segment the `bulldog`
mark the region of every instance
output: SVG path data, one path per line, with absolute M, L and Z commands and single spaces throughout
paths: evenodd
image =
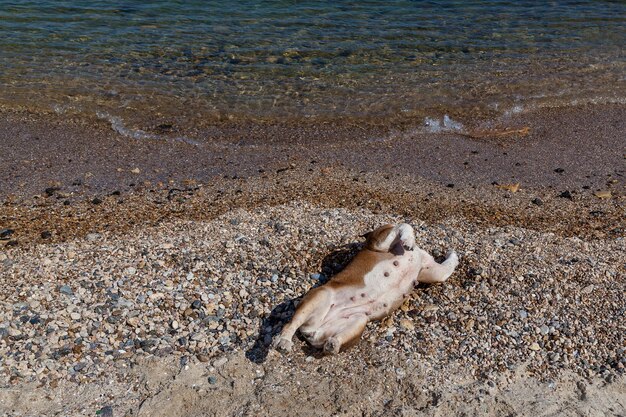
M 284 352 L 290 352 L 293 346 L 293 337 L 297 330 L 313 347 L 322 348 L 327 354 L 336 354 L 358 342 L 368 322 L 372 320 L 379 320 L 393 313 L 404 301 L 417 283 L 440 283 L 446 281 L 453 273 L 458 264 L 458 256 L 452 250 L 442 264 L 437 263 L 431 255 L 416 246 L 414 230 L 409 224 L 387 224 L 365 235 L 367 240 L 363 248 L 345 268 L 324 285 L 311 289 L 300 302 L 291 321 L 287 323 L 273 342 L 274 349 Z

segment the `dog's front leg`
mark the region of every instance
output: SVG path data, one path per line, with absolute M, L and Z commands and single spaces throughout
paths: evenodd
M 305 297 L 299 305 L 291 321 L 284 326 L 282 331 L 278 337 L 274 340 L 273 344 L 274 348 L 283 352 L 290 352 L 293 346 L 293 337 L 298 329 L 305 324 L 316 320 L 318 315 L 324 315 L 329 310 L 332 299 L 332 291 L 324 287 L 319 287 L 310 291 Z
M 438 283 L 445 282 L 453 273 L 459 262 L 456 252 L 450 251 L 445 261 L 440 264 L 436 262 L 432 256 L 425 251 L 420 250 L 422 258 L 422 267 L 418 276 L 418 281 L 422 283 Z

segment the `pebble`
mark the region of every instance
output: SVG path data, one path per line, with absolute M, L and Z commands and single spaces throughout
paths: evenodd
M 594 290 L 595 286 L 592 284 L 586 286 L 580 291 L 584 294 L 589 294 Z
M 63 294 L 71 296 L 73 295 L 73 292 L 71 288 L 67 285 L 63 285 L 59 287 L 59 292 L 61 292 Z
M 573 197 L 570 191 L 567 190 L 562 192 L 558 195 L 560 198 L 564 198 L 572 200 L 573 198 Z
M 225 357 L 220 357 L 213 362 L 213 366 L 217 368 L 221 367 L 227 363 L 228 361 L 229 360 Z
M 99 233 L 90 233 L 85 236 L 85 239 L 90 242 L 96 241 L 101 239 L 102 235 Z
M 407 319 L 404 319 L 400 320 L 400 327 L 401 327 L 406 330 L 414 330 L 415 326 L 414 327 L 414 323 Z
M 99 417 L 114 417 L 113 410 L 113 408 L 112 407 L 107 405 L 108 406 L 105 406 L 96 412 L 96 416 Z
M 209 376 L 208 379 L 209 384 L 213 385 L 217 383 L 217 377 L 213 376 Z
M 209 356 L 208 356 L 204 354 L 199 354 L 196 356 L 199 361 L 203 363 L 209 362 L 210 359 Z
M 335 209 L 320 209 L 300 203 L 252 212 L 237 211 L 212 221 L 162 223 L 120 237 L 113 234 L 52 244 L 39 243 L 32 249 L 0 253 L 0 268 L 10 268 L 12 283 L 3 288 L 4 305 L 0 307 L 0 355 L 26 375 L 44 369 L 61 379 L 70 378 L 82 366 L 80 377 L 96 378 L 112 370 L 106 364 L 126 367 L 138 355 L 191 357 L 219 368 L 226 365 L 229 352 L 249 351 L 259 339 L 268 346 L 279 323 L 293 314 L 293 300 L 306 293 L 317 280 L 326 280 L 324 258 L 347 241 L 362 242 L 359 236 L 365 228 L 399 220 L 389 216 Z M 604 366 L 618 377 L 624 372 L 623 353 L 623 336 L 617 331 L 599 331 L 596 323 L 612 323 L 604 314 L 623 302 L 604 282 L 616 279 L 619 266 L 614 254 L 624 252 L 626 240 L 586 241 L 523 228 L 470 226 L 459 220 L 452 220 L 443 227 L 424 225 L 418 235 L 419 246 L 443 254 L 451 246 L 463 251 L 467 263 L 445 285 L 419 286 L 401 309 L 381 324 L 369 324 L 362 344 L 370 344 L 372 350 L 384 345 L 385 351 L 414 355 L 419 352 L 421 360 L 441 364 L 460 354 L 468 370 L 477 374 L 498 372 L 499 362 L 515 366 L 533 357 L 528 366 L 533 373 L 547 376 L 563 368 L 584 375 L 601 373 Z M 247 236 L 232 250 L 222 244 L 233 241 L 243 229 Z M 327 271 L 337 271 L 344 260 L 335 260 Z M 595 284 L 581 284 L 571 277 L 581 277 Z M 0 383 L 8 384 L 9 374 L 0 374 Z M 315 360 L 312 354 L 299 359 L 310 363 Z M 235 217 L 240 220 L 236 226 L 227 221 Z
M 5 239 L 14 234 L 15 231 L 12 229 L 6 228 L 0 230 L 0 239 Z

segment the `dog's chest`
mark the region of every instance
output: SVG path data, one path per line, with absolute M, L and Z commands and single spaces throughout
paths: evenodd
M 339 302 L 351 310 L 363 312 L 373 319 L 384 317 L 401 304 L 411 291 L 416 281 L 421 265 L 421 260 L 417 252 L 406 252 L 402 255 L 382 260 L 363 276 L 363 287 L 354 288 L 344 294 L 346 304 Z

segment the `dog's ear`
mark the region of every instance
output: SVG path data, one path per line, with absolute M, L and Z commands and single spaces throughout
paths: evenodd
M 367 240 L 368 238 L 369 240 L 369 238 L 373 232 L 371 231 L 365 233 L 360 236 L 361 237 Z

